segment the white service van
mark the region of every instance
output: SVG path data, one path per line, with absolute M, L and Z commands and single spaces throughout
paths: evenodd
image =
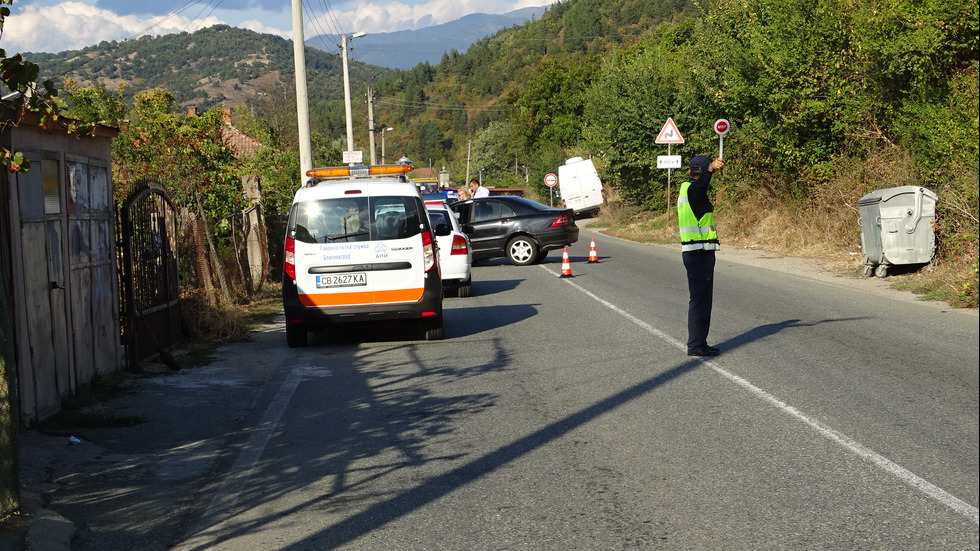
M 565 207 L 573 209 L 575 214 L 590 213 L 595 213 L 604 202 L 604 196 L 602 185 L 592 160 L 579 157 L 574 157 L 567 160 L 558 170 L 558 179 L 559 193 Z
M 426 340 L 443 339 L 442 285 L 435 236 L 417 187 L 403 176 L 413 168 L 409 165 L 356 166 L 307 170 L 308 182 L 296 192 L 288 218 L 284 250 L 283 297 L 287 342 L 290 347 L 306 347 L 308 331 L 343 323 L 403 320 L 420 328 Z

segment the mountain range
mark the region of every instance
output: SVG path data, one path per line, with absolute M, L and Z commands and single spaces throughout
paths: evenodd
M 181 105 L 205 109 L 216 104 L 236 105 L 247 104 L 257 95 L 268 95 L 274 88 L 292 80 L 293 58 L 291 41 L 278 36 L 224 25 L 216 25 L 190 33 L 186 32 L 124 41 L 107 41 L 78 50 L 70 50 L 57 53 L 24 52 L 24 58 L 40 65 L 40 80 L 53 79 L 59 87 L 67 77 L 73 79 L 81 86 L 89 86 L 98 81 L 111 90 L 124 83 L 130 97 L 137 92 L 161 86 L 173 92 Z M 522 24 L 544 13 L 545 8 L 527 8 L 501 15 L 473 14 L 448 23 L 417 30 L 367 35 L 352 41 L 352 61 L 349 68 L 352 89 L 359 89 L 400 69 L 409 70 L 424 62 L 437 63 L 446 52 L 464 52 L 474 43 L 510 26 Z M 339 52 L 329 46 L 336 42 L 336 36 L 323 35 L 307 40 L 307 72 L 311 105 L 340 99 L 342 74 Z M 325 111 L 313 118 L 327 117 Z
M 364 63 L 388 68 L 405 70 L 410 69 L 423 62 L 438 63 L 444 54 L 453 50 L 463 54 L 476 40 L 492 35 L 501 29 L 523 23 L 538 18 L 546 11 L 547 7 L 529 7 L 503 14 L 495 15 L 479 13 L 468 15 L 451 22 L 415 30 L 396 31 L 387 33 L 371 33 L 350 42 L 352 58 Z M 334 53 L 328 45 L 338 41 L 334 35 L 318 35 L 306 40 L 307 46 Z

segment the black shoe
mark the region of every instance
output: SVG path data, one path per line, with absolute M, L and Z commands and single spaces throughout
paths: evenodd
M 708 345 L 706 345 L 706 348 L 711 351 L 713 352 L 720 353 L 720 349 L 716 347 Z
M 706 345 L 704 346 L 688 350 L 687 354 L 690 356 L 707 357 L 719 356 L 720 350 Z

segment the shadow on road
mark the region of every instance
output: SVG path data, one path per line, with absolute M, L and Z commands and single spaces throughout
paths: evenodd
M 396 442 L 404 459 L 372 474 L 372 480 L 424 462 L 458 460 L 462 457 L 424 457 L 421 450 L 425 442 L 409 435 L 433 436 L 451 430 L 451 417 L 459 412 L 469 414 L 494 406 L 495 397 L 488 394 L 438 398 L 428 395 L 421 385 L 406 388 L 405 365 L 393 365 L 357 375 L 362 387 L 324 398 L 326 403 L 337 402 L 336 411 L 323 411 L 324 416 L 342 415 L 345 422 L 337 425 L 342 427 L 357 426 L 362 428 L 345 434 L 322 435 L 335 443 L 330 454 L 305 466 L 336 477 L 334 491 L 315 500 L 298 503 L 288 510 L 274 512 L 277 518 L 312 508 L 340 510 L 345 506 L 340 495 L 352 489 L 345 486 L 345 470 L 357 458 L 379 453 Z M 521 438 L 367 508 L 284 549 L 335 548 L 351 542 L 450 493 L 539 449 L 594 420 L 656 390 L 703 365 L 703 360 L 692 358 Z M 786 330 L 847 320 L 828 320 L 806 323 L 794 319 L 756 327 L 725 343 L 728 350 L 752 343 Z M 441 367 L 422 366 L 412 377 L 441 377 L 475 376 L 487 371 L 506 369 L 511 358 L 498 347 L 499 353 L 477 368 L 458 373 L 449 363 Z M 281 480 L 256 481 L 254 485 L 267 490 L 243 498 L 242 508 L 256 508 L 269 497 L 268 490 L 276 488 L 275 493 L 287 493 L 295 489 Z M 226 528 L 221 534 L 211 534 L 218 542 L 232 539 L 258 529 L 272 518 L 263 518 Z M 502 306 L 497 320 L 488 322 L 491 326 L 509 319 L 533 314 Z M 353 412 L 354 406 L 376 412 L 369 417 Z M 422 361 L 412 354 L 412 345 L 405 345 L 410 363 Z M 391 369 L 392 379 L 385 380 L 385 369 Z M 368 380 L 386 381 L 370 387 Z M 350 369 L 363 369 L 355 364 Z

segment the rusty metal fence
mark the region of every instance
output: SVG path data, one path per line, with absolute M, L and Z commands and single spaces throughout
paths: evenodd
M 167 352 L 182 342 L 177 253 L 178 218 L 175 205 L 162 185 L 151 180 L 135 188 L 120 206 L 118 217 L 118 245 L 121 298 L 120 322 L 128 369 L 137 370 L 142 362 Z

